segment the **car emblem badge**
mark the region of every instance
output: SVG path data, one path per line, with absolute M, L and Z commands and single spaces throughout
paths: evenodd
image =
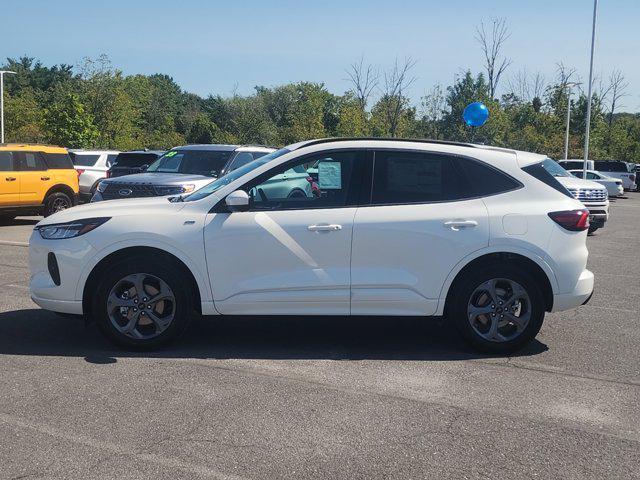
M 132 190 L 130 189 L 122 189 L 118 192 L 120 196 L 129 196 L 132 192 Z

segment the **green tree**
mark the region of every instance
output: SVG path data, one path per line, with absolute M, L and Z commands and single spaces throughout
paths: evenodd
M 71 148 L 85 148 L 94 147 L 96 142 L 99 137 L 99 133 L 95 126 L 91 115 L 81 101 L 78 94 L 63 88 L 58 88 L 54 93 L 49 106 L 45 111 L 45 124 L 50 142 Z

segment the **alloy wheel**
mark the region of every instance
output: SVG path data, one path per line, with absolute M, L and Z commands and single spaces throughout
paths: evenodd
M 515 339 L 525 330 L 531 318 L 531 301 L 529 295 L 521 285 L 513 280 L 502 278 L 494 278 L 483 283 L 476 288 L 471 295 L 468 303 L 467 312 L 468 320 L 475 332 L 483 339 L 494 342 L 505 342 Z
M 131 338 L 146 340 L 156 337 L 166 331 L 173 321 L 176 310 L 176 301 L 174 293 L 167 283 L 155 276 L 145 273 L 138 273 L 128 275 L 119 280 L 111 289 L 107 298 L 107 313 L 114 328 L 121 333 Z

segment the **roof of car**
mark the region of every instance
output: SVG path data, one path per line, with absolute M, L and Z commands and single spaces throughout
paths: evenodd
M 213 151 L 233 151 L 238 150 L 245 151 L 249 150 L 270 151 L 275 150 L 275 148 L 262 145 L 244 145 L 222 144 L 190 144 L 186 145 L 174 147 L 174 149 Z
M 0 150 L 5 151 L 9 150 L 18 151 L 36 151 L 46 153 L 67 153 L 67 149 L 63 147 L 51 145 L 32 144 L 26 143 L 7 143 L 3 144 L 0 144 Z
M 164 151 L 166 150 L 132 150 L 130 151 L 120 152 L 119 155 L 126 154 L 150 154 L 161 155 L 166 152 Z
M 112 154 L 117 154 L 121 153 L 120 151 L 116 150 L 110 150 L 90 149 L 71 149 L 67 150 L 71 153 L 80 154 L 101 154 L 105 153 Z

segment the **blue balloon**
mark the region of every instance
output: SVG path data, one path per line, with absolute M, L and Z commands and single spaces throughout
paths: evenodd
M 479 127 L 485 124 L 489 117 L 489 111 L 487 107 L 481 102 L 473 102 L 468 105 L 464 110 L 463 114 L 463 118 L 466 124 L 473 127 Z

